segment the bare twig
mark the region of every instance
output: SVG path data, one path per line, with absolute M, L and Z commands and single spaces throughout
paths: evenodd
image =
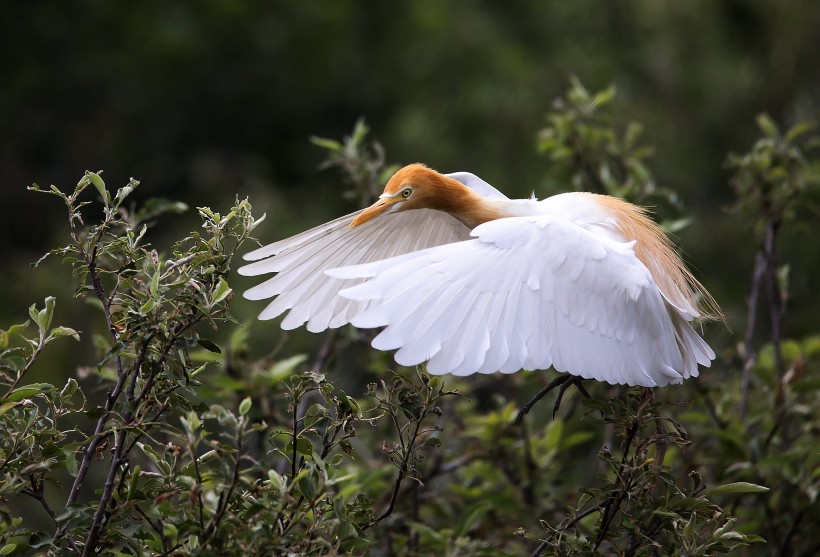
M 623 448 L 623 453 L 617 475 L 622 484 L 621 488 L 610 496 L 604 505 L 600 527 L 594 541 L 594 546 L 596 550 L 603 541 L 620 508 L 621 504 L 627 496 L 632 485 L 632 475 L 625 473 L 631 447 L 640 425 L 641 416 L 646 406 L 654 400 L 651 389 L 645 389 L 645 396 L 637 410 L 633 421 L 628 428 Z
M 233 493 L 239 481 L 243 447 L 244 435 L 244 424 L 239 427 L 237 438 L 237 449 L 231 482 L 227 490 L 220 495 L 216 511 L 205 530 L 201 544 L 202 547 L 206 547 L 210 540 L 216 532 L 230 504 Z
M 83 457 L 69 495 L 65 505 L 66 508 L 73 504 L 76 500 L 79 494 L 79 490 L 83 483 L 88 472 L 91 463 L 101 442 L 108 437 L 109 434 L 104 434 L 103 431 L 110 417 L 115 404 L 121 393 L 126 383 L 127 375 L 121 373 L 113 390 L 107 394 L 106 402 L 103 415 L 99 418 L 90 442 L 81 450 Z M 55 534 L 55 544 L 59 542 L 66 534 L 65 527 L 61 527 Z
M 111 465 L 109 471 L 103 490 L 101 498 L 86 540 L 82 555 L 84 557 L 95 554 L 96 550 L 96 546 L 106 509 L 111 499 L 117 472 L 122 462 L 123 451 L 126 435 L 125 431 L 117 431 L 115 434 L 115 447 Z
M 195 486 L 197 493 L 198 515 L 200 530 L 205 531 L 204 513 L 204 505 L 202 497 L 202 493 L 203 479 L 199 468 L 198 459 L 196 453 L 196 448 L 194 444 L 190 443 L 190 450 L 197 482 Z
M 326 332 L 325 337 L 313 363 L 313 369 L 317 372 L 321 372 L 323 367 L 324 367 L 331 356 L 332 356 L 336 338 L 336 330 L 332 329 Z
M 4 396 L 0 398 L 6 398 L 16 387 L 29 370 L 36 360 L 40 352 L 45 345 L 45 335 L 46 331 L 40 331 L 40 337 L 37 345 L 26 362 L 23 368 L 17 373 L 16 377 L 9 387 Z
M 779 544 L 778 551 L 778 556 L 785 557 L 791 555 L 793 550 L 791 546 L 791 541 L 800 523 L 802 522 L 809 507 L 802 507 L 791 522 L 788 532 L 783 537 Z M 805 553 L 805 555 L 814 554 L 812 553 Z
M 75 502 L 99 445 L 105 437 L 103 431 L 111 416 L 113 410 L 127 383 L 130 375 L 138 373 L 137 368 L 142 365 L 151 339 L 147 339 L 143 344 L 143 348 L 133 367 L 127 370 L 123 368 L 121 358 L 116 356 L 118 376 L 114 389 L 107 394 L 103 415 L 99 418 L 90 442 L 82 450 L 83 457 L 66 503 L 66 508 Z M 96 296 L 103 304 L 105 318 L 113 341 L 117 341 L 117 333 L 111 324 L 110 307 L 96 268 L 96 247 L 87 265 L 92 278 Z M 136 398 L 132 398 L 134 392 L 129 385 L 128 395 L 132 402 L 132 410 L 127 411 L 123 416 L 125 423 L 130 422 L 153 384 L 154 372 L 152 371 Z M 174 332 L 161 353 L 160 359 L 164 358 L 182 334 L 202 318 L 202 314 L 198 314 Z M 109 474 L 115 474 L 123 454 L 123 448 L 121 444 L 125 442 L 125 431 L 117 441 L 119 453 L 115 447 L 115 454 Z M 110 500 L 111 492 L 104 491 L 97 513 L 101 520 Z M 67 534 L 64 526 L 55 533 L 55 544 Z M 94 537 L 95 542 L 98 535 L 100 526 L 98 525 Z M 87 539 L 92 540 L 91 531 Z M 131 380 L 131 385 L 135 385 L 135 381 Z M 129 447 L 129 452 L 133 446 L 133 442 Z
M 602 509 L 603 504 L 597 504 L 577 514 L 565 525 L 561 526 L 561 530 L 565 531 L 574 526 L 579 522 L 588 516 Z M 543 552 L 548 546 L 550 538 L 542 542 L 531 555 L 531 557 L 537 557 L 543 553 Z
M 705 405 L 710 416 L 719 429 L 725 429 L 728 425 L 727 421 L 721 418 L 714 403 L 710 397 L 706 387 L 701 382 L 693 382 L 695 390 L 701 397 Z
M 763 251 L 765 259 L 765 283 L 769 309 L 771 342 L 773 346 L 778 377 L 778 395 L 776 401 L 777 406 L 782 405 L 782 392 L 784 375 L 786 371 L 781 349 L 782 298 L 777 279 L 776 239 L 778 228 L 778 222 L 769 222 L 763 244 Z
M 57 516 L 56 514 L 47 501 L 44 494 L 44 483 L 42 479 L 37 479 L 33 474 L 29 478 L 31 488 L 22 490 L 22 493 L 38 501 L 46 512 L 51 518 L 54 523 L 57 524 Z M 79 554 L 79 548 L 73 540 L 69 539 L 69 547 L 77 554 Z
M 426 407 L 414 423 L 413 433 L 410 436 L 406 445 L 403 443 L 402 428 L 398 428 L 399 437 L 402 442 L 403 448 L 403 454 L 398 469 L 397 475 L 388 505 L 382 513 L 370 523 L 364 526 L 362 530 L 366 530 L 382 521 L 388 517 L 393 513 L 400 489 L 403 481 L 407 477 L 409 460 L 414 451 L 421 424 L 428 415 L 428 410 Z
M 299 401 L 294 395 L 293 406 L 292 433 L 291 478 L 291 481 L 295 481 L 297 470 L 297 456 L 298 438 L 299 432 L 298 427 L 299 417 L 298 419 L 299 411 Z
M 743 369 L 743 376 L 741 386 L 741 398 L 740 419 L 743 423 L 748 413 L 748 407 L 749 393 L 752 370 L 756 361 L 757 354 L 753 347 L 753 340 L 756 323 L 758 300 L 765 268 L 766 266 L 764 255 L 762 253 L 758 253 L 755 259 L 755 263 L 752 278 L 752 286 L 750 294 L 747 300 L 747 308 L 748 314 L 744 344 L 745 355 Z
M 133 366 L 133 370 L 131 374 L 131 379 L 126 394 L 127 401 L 133 405 L 135 401 L 135 393 L 136 385 L 140 372 L 143 363 L 149 346 L 154 336 L 150 334 L 143 342 L 138 356 Z
M 158 535 L 163 545 L 163 550 L 168 552 L 168 540 L 166 535 L 165 535 L 161 520 L 157 519 L 156 523 L 145 513 L 139 505 L 135 505 L 135 509 Z

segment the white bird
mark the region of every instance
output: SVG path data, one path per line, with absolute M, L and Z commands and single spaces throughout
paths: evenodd
M 716 354 L 692 327 L 692 320 L 718 317 L 717 305 L 675 253 L 666 234 L 641 208 L 617 198 L 587 193 L 566 193 L 543 199 L 510 199 L 476 176 L 468 173 L 441 174 L 418 163 L 399 169 L 374 205 L 246 254 L 245 260 L 257 261 L 238 269 L 242 275 L 277 274 L 244 294 L 251 301 L 275 298 L 259 316 L 270 320 L 290 310 L 280 325 L 289 330 L 307 323 L 307 330 L 317 332 L 351 323 L 360 328 L 383 328 L 371 345 L 379 350 L 396 350 L 395 361 L 408 367 L 426 362 L 428 373 L 461 375 L 548 369 L 622 385 L 665 386 L 699 374 L 698 365 L 709 367 Z

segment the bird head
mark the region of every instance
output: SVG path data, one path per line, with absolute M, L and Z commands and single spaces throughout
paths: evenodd
M 350 224 L 351 228 L 357 227 L 366 222 L 382 215 L 404 210 L 424 208 L 438 208 L 436 200 L 444 196 L 449 182 L 455 181 L 419 163 L 414 163 L 406 166 L 397 171 L 390 179 L 386 185 L 384 191 L 375 203 L 360 213 Z

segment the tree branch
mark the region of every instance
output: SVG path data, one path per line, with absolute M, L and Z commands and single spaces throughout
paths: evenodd
M 426 408 L 415 423 L 413 433 L 410 437 L 406 446 L 404 446 L 404 453 L 400 463 L 398 472 L 387 508 L 375 519 L 370 523 L 364 526 L 362 530 L 366 530 L 382 521 L 393 513 L 400 489 L 401 485 L 407 474 L 407 468 L 410 458 L 413 453 L 416 440 L 419 433 L 420 425 L 426 417 L 428 413 Z M 399 435 L 401 439 L 401 429 L 399 429 Z
M 239 478 L 240 464 L 242 459 L 242 455 L 244 435 L 243 424 L 238 431 L 236 459 L 234 465 L 232 479 L 227 491 L 221 494 L 219 500 L 215 514 L 209 523 L 203 535 L 201 546 L 205 547 L 217 530 L 231 501 L 232 494 L 238 484 Z
M 588 516 L 602 509 L 602 504 L 597 504 L 575 515 L 572 520 L 560 528 L 562 532 L 569 529 Z M 530 557 L 539 557 L 547 547 L 551 538 L 542 542 L 531 555 Z
M 55 524 L 57 524 L 57 516 L 53 509 L 51 508 L 44 495 L 44 483 L 41 479 L 39 482 L 33 474 L 29 478 L 31 488 L 22 490 L 22 493 L 38 501 L 50 517 Z M 80 553 L 79 549 L 75 542 L 70 538 L 68 541 L 70 547 L 76 554 Z
M 115 434 L 115 447 L 111 465 L 104 486 L 102 495 L 90 529 L 88 534 L 82 556 L 87 557 L 95 554 L 97 543 L 106 509 L 111 499 L 117 471 L 122 463 L 123 450 L 126 436 L 126 431 L 117 431 Z
M 747 300 L 747 308 L 748 314 L 744 345 L 745 354 L 741 387 L 741 397 L 740 420 L 744 423 L 748 412 L 749 391 L 750 387 L 752 370 L 756 361 L 757 354 L 753 347 L 753 339 L 757 316 L 757 309 L 760 290 L 766 264 L 763 253 L 759 252 L 756 257 L 752 279 L 752 286 L 750 294 Z

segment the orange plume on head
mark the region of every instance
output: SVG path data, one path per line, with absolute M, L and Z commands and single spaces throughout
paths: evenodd
M 436 171 L 420 163 L 414 163 L 401 168 L 391 177 L 378 201 L 366 209 L 351 222 L 351 227 L 356 227 L 372 219 L 390 212 L 424 208 L 438 210 L 448 213 L 472 229 L 479 224 L 505 216 L 495 208 L 489 205 L 484 198 L 460 182 Z M 402 195 L 404 191 L 409 191 L 406 197 Z
M 428 167 L 422 163 L 412 163 L 398 169 L 388 181 L 384 189 L 384 194 L 396 194 L 404 187 L 409 186 L 425 188 L 426 187 L 435 187 L 435 183 L 441 181 L 441 179 L 450 180 L 444 175 Z

